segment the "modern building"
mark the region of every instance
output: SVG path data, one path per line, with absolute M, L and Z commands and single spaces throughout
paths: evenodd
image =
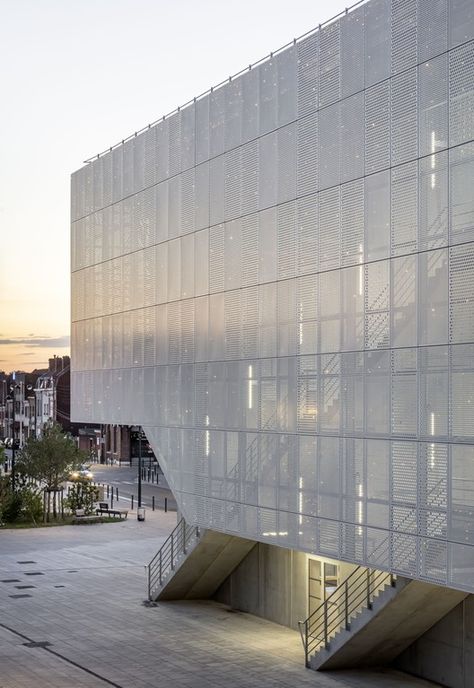
M 249 541 L 260 551 L 219 587 L 219 597 L 291 626 L 318 608 L 357 565 L 395 574 L 412 590 L 435 591 L 436 599 L 452 599 L 397 649 L 404 649 L 445 614 L 474 619 L 474 437 L 474 6 L 471 0 L 369 0 L 311 32 L 90 161 L 72 176 L 72 416 L 74 421 L 142 425 L 188 524 Z M 434 661 L 431 670 L 416 664 L 413 648 L 398 659 L 401 667 L 458 686 Z M 262 608 L 262 587 L 252 593 L 258 577 L 266 579 L 265 595 L 291 588 L 282 611 L 273 598 Z M 294 582 L 304 568 L 304 585 Z

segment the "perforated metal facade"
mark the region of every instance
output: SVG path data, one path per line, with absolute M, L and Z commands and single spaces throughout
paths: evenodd
M 471 0 L 370 0 L 76 172 L 72 179 L 72 410 L 74 421 L 143 425 L 188 521 L 280 545 L 389 569 L 409 576 L 474 591 L 474 6 Z

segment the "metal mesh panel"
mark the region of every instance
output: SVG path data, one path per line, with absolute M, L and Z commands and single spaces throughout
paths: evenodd
M 225 314 L 225 357 L 230 358 L 237 359 L 241 357 L 241 297 L 239 291 L 233 291 L 225 294 L 224 310 Z
M 417 356 L 416 349 L 406 349 L 392 352 L 391 360 L 392 370 L 391 403 L 391 422 L 393 435 L 400 435 L 416 437 L 418 433 L 417 421 L 418 399 L 417 370 Z
M 248 141 L 259 135 L 259 111 L 260 107 L 259 88 L 259 73 L 258 69 L 252 69 L 242 77 L 242 141 Z
M 391 79 L 391 164 L 395 165 L 416 158 L 418 152 L 417 119 L 417 70 L 413 68 Z
M 452 47 L 471 39 L 474 38 L 474 9 L 470 0 L 452 0 L 448 3 L 449 11 L 449 47 Z
M 416 64 L 417 60 L 417 10 L 418 0 L 392 0 L 391 5 L 391 70 L 392 74 L 402 71 Z
M 237 79 L 230 82 L 225 91 L 225 109 L 224 132 L 224 146 L 227 151 L 240 145 L 241 141 L 242 115 L 241 103 L 242 99 L 242 79 Z
M 370 86 L 387 78 L 390 74 L 390 4 L 384 0 L 373 0 L 365 5 L 365 83 L 366 87 Z
M 447 0 L 418 0 L 418 49 L 419 61 L 428 60 L 434 55 L 438 55 L 447 49 L 447 33 L 448 11 L 448 4 Z
M 340 121 L 341 113 L 341 104 L 337 103 L 324 109 L 319 112 L 319 154 L 318 158 L 319 170 L 319 188 L 323 189 L 334 186 L 340 183 L 341 137 L 341 125 Z
M 385 261 L 366 266 L 365 273 L 365 348 L 372 349 L 389 346 L 389 278 L 388 265 Z
M 242 240 L 241 244 L 242 258 L 242 286 L 249 286 L 258 282 L 258 258 L 259 252 L 258 215 L 251 215 L 242 219 Z
M 364 98 L 361 92 L 341 102 L 341 146 L 340 181 L 345 182 L 363 176 L 364 172 Z
M 242 177 L 241 202 L 242 214 L 246 215 L 258 210 L 258 193 L 259 171 L 259 150 L 257 142 L 252 142 L 241 147 L 241 165 Z
M 209 152 L 211 158 L 224 152 L 224 133 L 225 111 L 225 90 L 221 88 L 210 94 L 209 99 Z
M 297 200 L 297 228 L 298 246 L 297 267 L 299 274 L 311 273 L 317 270 L 319 262 L 319 236 L 318 227 L 319 223 L 318 196 L 314 195 L 301 199 Z
M 437 248 L 447 244 L 448 238 L 448 162 L 447 153 L 445 152 L 421 160 L 419 164 L 419 179 L 418 183 L 419 193 L 419 245 L 421 250 Z
M 318 114 L 317 112 L 298 121 L 297 136 L 297 193 L 302 196 L 318 191 Z
M 134 186 L 134 192 L 136 193 L 142 190 L 145 185 L 145 140 L 143 134 L 134 138 L 133 145 L 133 164 Z
M 295 203 L 289 203 L 278 207 L 277 214 L 277 275 L 278 279 L 293 278 L 296 274 L 296 267 L 295 263 L 296 253 L 296 210 Z
M 464 246 L 452 247 L 449 252 L 449 302 L 450 306 L 449 325 L 449 338 L 451 342 L 474 341 L 474 302 L 472 298 L 474 287 L 474 245 L 469 244 Z
M 364 7 L 359 7 L 344 17 L 340 23 L 340 64 L 341 96 L 343 98 L 363 89 L 364 85 L 364 65 L 365 11 Z
M 338 100 L 340 96 L 340 21 L 338 20 L 322 28 L 319 34 L 319 107 L 323 107 Z
M 364 187 L 362 179 L 341 186 L 341 265 L 350 265 L 362 263 L 363 259 L 364 231 Z M 359 270 L 363 271 L 362 266 Z
M 224 171 L 225 175 L 224 192 L 224 217 L 227 220 L 237 217 L 241 214 L 241 185 L 242 181 L 241 160 L 241 150 L 237 149 L 226 154 L 224 161 Z
M 282 126 L 290 122 L 296 118 L 297 114 L 297 86 L 296 82 L 297 66 L 297 52 L 296 48 L 292 47 L 276 55 L 278 86 L 278 126 Z
M 296 194 L 296 160 L 297 156 L 296 125 L 290 125 L 279 130 L 277 139 L 278 159 L 277 199 L 278 204 L 294 198 Z
M 441 55 L 425 63 L 420 65 L 418 70 L 419 82 L 419 119 L 420 155 L 432 154 L 447 147 L 448 131 L 448 116 L 447 112 L 448 100 L 448 88 L 447 59 L 446 55 Z
M 386 81 L 369 89 L 365 93 L 365 173 L 371 173 L 385 168 L 390 165 L 390 82 Z
M 319 264 L 321 270 L 336 268 L 340 266 L 340 189 L 337 187 L 320 193 L 319 198 Z
M 391 177 L 391 255 L 405 254 L 416 250 L 418 231 L 417 225 L 418 217 L 418 164 L 414 162 L 393 169 Z
M 318 108 L 319 98 L 318 94 L 319 74 L 319 34 L 315 33 L 297 44 L 297 76 L 298 90 L 297 95 L 298 117 L 303 117 Z
M 450 185 L 450 203 L 451 225 L 450 239 L 451 243 L 461 243 L 474 240 L 474 198 L 470 192 L 474 179 L 474 142 L 450 151 Z
M 210 229 L 209 243 L 210 259 L 212 262 L 212 269 L 210 273 L 209 287 L 211 292 L 223 290 L 224 286 L 224 225 L 219 225 Z
M 258 291 L 256 287 L 252 287 L 242 290 L 242 351 L 244 359 L 245 358 L 258 356 Z
M 316 352 L 318 348 L 318 322 L 319 318 L 317 282 L 314 278 L 306 277 L 298 279 L 297 286 L 297 311 L 298 333 L 297 340 L 299 353 L 303 354 Z
M 391 261 L 391 269 L 392 346 L 396 347 L 417 345 L 416 301 L 417 295 L 417 260 L 415 256 L 405 256 Z
M 449 131 L 450 145 L 454 146 L 474 138 L 474 86 L 472 78 L 474 67 L 474 43 L 471 42 L 452 51 L 449 55 Z
M 278 82 L 277 64 L 274 58 L 258 66 L 259 80 L 259 131 L 260 135 L 264 134 L 272 130 L 277 126 Z
M 451 398 L 450 397 L 451 427 L 451 435 L 456 438 L 462 439 L 472 439 L 474 435 L 473 427 L 474 419 L 473 404 L 474 374 L 471 370 L 472 357 L 474 348 L 472 344 L 454 347 L 452 349 Z
M 210 133 L 209 129 L 210 125 L 210 100 L 209 96 L 205 96 L 196 102 L 196 135 L 195 140 L 196 162 L 197 164 L 208 159 L 210 151 L 209 144 Z

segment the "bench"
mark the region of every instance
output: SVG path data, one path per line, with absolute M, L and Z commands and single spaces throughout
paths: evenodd
M 128 510 L 116 509 L 110 509 L 108 503 L 99 502 L 99 506 L 96 510 L 96 515 L 103 514 L 110 516 L 122 518 L 126 519 L 128 515 Z
M 87 522 L 98 522 L 100 523 L 102 519 L 97 515 L 86 515 L 84 509 L 77 509 L 73 517 L 72 523 L 75 524 Z

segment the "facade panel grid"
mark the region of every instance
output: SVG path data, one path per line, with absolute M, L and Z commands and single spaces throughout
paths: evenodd
M 474 482 L 474 201 L 474 68 L 473 13 L 465 0 L 371 0 L 251 69 L 75 173 L 72 179 L 72 410 L 75 421 L 143 425 L 187 519 L 201 525 L 284 546 L 374 566 L 473 592 L 474 543 L 471 496 Z

